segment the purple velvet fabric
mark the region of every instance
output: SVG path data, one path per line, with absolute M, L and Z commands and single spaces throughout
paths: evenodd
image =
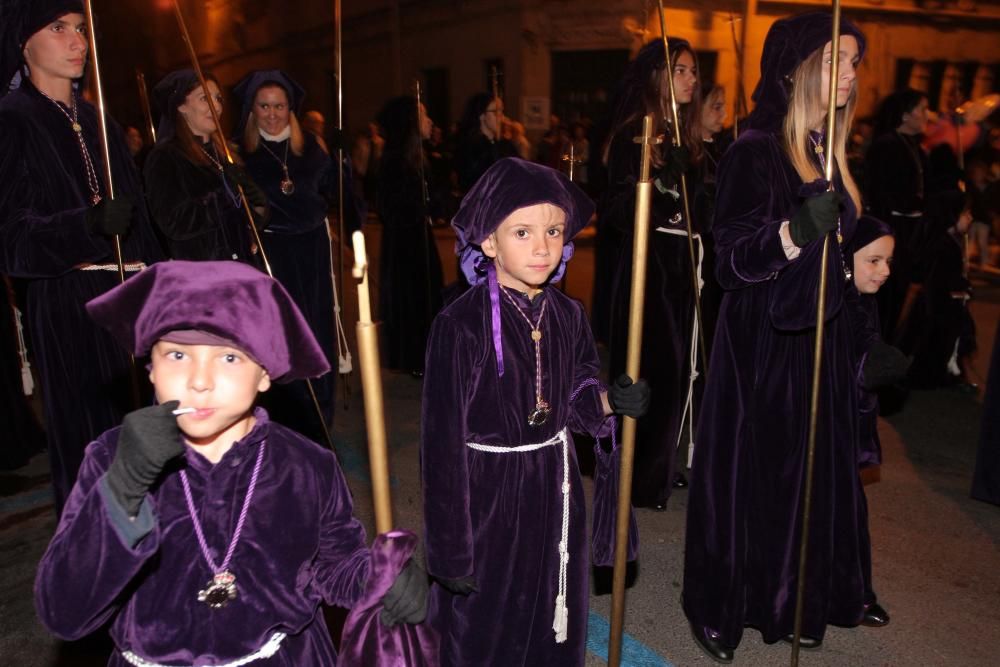
M 179 260 L 160 263 L 87 304 L 87 310 L 93 319 L 112 333 L 126 349 L 136 355 L 145 355 L 164 334 L 179 330 L 200 330 L 231 340 L 264 367 L 276 382 L 319 376 L 329 371 L 330 366 L 298 308 L 286 290 L 274 279 L 248 265 L 233 261 L 193 262 Z
M 592 561 L 595 566 L 609 567 L 614 565 L 617 527 L 617 508 L 619 492 L 621 460 L 621 451 L 614 435 L 616 425 L 612 424 L 610 428 L 612 432 L 612 449 L 606 452 L 599 442 L 594 447 L 595 457 L 592 538 Z M 631 510 L 629 519 L 626 560 L 633 561 L 637 559 L 639 547 L 639 535 L 634 511 Z
M 858 362 L 856 374 L 857 378 L 859 418 L 858 460 L 859 466 L 864 467 L 881 464 L 881 448 L 877 428 L 877 421 L 879 409 L 877 392 L 865 388 L 862 384 L 862 374 L 867 354 L 874 342 L 880 338 L 879 314 L 875 295 L 859 294 L 853 286 L 849 288 L 849 298 L 857 304 L 849 310 L 854 314 L 855 351 Z
M 43 401 L 56 507 L 59 512 L 71 489 L 87 443 L 119 422 L 130 405 L 128 357 L 108 334 L 88 319 L 83 303 L 119 284 L 117 271 L 78 271 L 78 265 L 115 262 L 111 239 L 88 231 L 85 218 L 90 206 L 85 167 L 75 135 L 65 115 L 27 80 L 0 100 L 0 272 L 26 283 L 25 322 Z M 152 263 L 163 257 L 144 207 L 139 179 L 119 126 L 108 118 L 109 147 L 117 194 L 130 197 L 136 204 L 130 231 L 122 240 L 124 260 Z M 103 160 L 98 138 L 96 109 L 84 100 L 78 98 L 78 112 L 84 138 L 98 174 L 103 175 Z
M 691 624 L 718 632 L 723 645 L 738 646 L 745 625 L 759 629 L 765 641 L 776 641 L 793 631 L 803 484 L 807 440 L 821 240 L 804 246 L 799 257 L 789 262 L 783 250 L 778 229 L 800 207 L 802 182 L 786 157 L 779 132 L 762 130 L 766 122 L 744 132 L 723 158 L 719 171 L 715 224 L 717 277 L 725 290 L 709 366 L 690 483 L 686 541 L 683 607 Z M 822 639 L 827 624 L 856 625 L 870 592 L 870 546 L 867 542 L 867 511 L 858 471 L 858 384 L 854 300 L 848 297 L 841 247 L 832 241 L 828 260 L 827 304 L 810 523 L 803 635 Z M 758 90 L 758 120 L 778 108 L 783 117 L 786 103 L 780 80 L 792 58 L 803 58 L 829 40 L 809 20 L 799 17 L 777 22 L 765 42 L 763 72 L 780 81 L 766 80 Z M 855 233 L 856 212 L 848 197 L 840 220 L 847 243 Z M 766 97 L 777 89 L 780 100 Z M 833 185 L 843 192 L 838 175 Z
M 365 593 L 352 608 L 343 628 L 340 645 L 340 664 L 345 667 L 367 667 L 377 665 L 381 667 L 434 667 L 438 666 L 439 638 L 429 624 L 410 625 L 401 623 L 391 627 L 384 626 L 379 619 L 382 609 L 382 599 L 415 552 L 417 545 L 417 537 L 406 531 L 394 531 L 377 536 L 371 548 L 371 564 Z
M 110 430 L 89 446 L 81 471 L 55 534 L 39 566 L 34 596 L 39 617 L 50 631 L 65 639 L 80 638 L 111 621 L 111 635 L 117 647 L 155 662 L 209 665 L 229 661 L 256 651 L 276 631 L 289 633 L 276 656 L 253 665 L 334 665 L 337 657 L 320 609 L 320 603 L 350 607 L 362 598 L 371 560 L 362 526 L 352 515 L 352 497 L 333 453 L 268 419 L 266 412 L 257 408 L 255 427 L 214 465 L 189 448 L 179 464 L 186 469 L 198 515 L 214 559 L 220 563 L 234 531 L 261 442 L 267 441 L 262 467 L 242 535 L 229 568 L 237 578 L 238 598 L 215 610 L 196 600 L 212 573 L 202 558 L 176 466 L 161 478 L 146 500 L 155 517 L 154 527 L 133 549 L 126 546 L 110 519 L 108 501 L 98 484 L 114 458 L 119 429 Z M 126 662 L 116 650 L 109 664 L 124 667 Z
M 535 354 L 527 325 L 508 298 L 501 298 L 500 307 L 505 375 L 498 376 L 492 340 L 489 291 L 487 285 L 475 285 L 436 317 L 429 340 L 424 381 L 421 453 L 427 559 L 429 574 L 443 578 L 473 577 L 479 590 L 467 596 L 455 596 L 440 586 L 432 586 L 429 620 L 441 634 L 441 665 L 581 665 L 584 659 L 589 594 L 584 495 L 572 442 L 569 448 L 570 518 L 568 544 L 568 641 L 557 644 L 552 628 L 558 569 L 558 548 L 562 519 L 563 454 L 559 445 L 519 453 L 492 453 L 470 449 L 467 442 L 506 447 L 545 442 L 563 429 L 606 436 L 608 427 L 598 389 L 591 386 L 570 402 L 573 389 L 599 373 L 600 362 L 582 306 L 551 287 L 532 302 L 518 293 L 511 293 L 529 318 L 537 318 L 543 299 L 548 301 L 542 331 L 542 387 L 552 411 L 544 426 L 528 426 L 528 416 L 535 404 Z

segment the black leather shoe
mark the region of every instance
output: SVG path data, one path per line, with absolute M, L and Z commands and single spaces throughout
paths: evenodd
M 861 624 L 868 627 L 882 627 L 886 625 L 890 622 L 890 617 L 884 608 L 877 603 L 866 606 L 863 618 Z
M 718 633 L 703 627 L 692 625 L 691 628 L 692 635 L 699 647 L 711 658 L 717 662 L 725 664 L 732 663 L 734 656 L 734 650 L 726 647 L 721 643 Z
M 812 650 L 820 648 L 822 644 L 822 640 L 801 635 L 799 644 L 802 649 Z M 783 641 L 789 644 L 793 644 L 793 635 L 790 634 L 783 638 Z
M 683 473 L 677 473 L 674 478 L 671 486 L 675 489 L 683 489 L 688 487 L 688 481 L 686 477 Z

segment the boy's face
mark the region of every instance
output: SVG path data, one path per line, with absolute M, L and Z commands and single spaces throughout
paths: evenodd
M 73 80 L 82 77 L 84 70 L 89 46 L 85 19 L 83 15 L 78 13 L 70 13 L 59 17 L 31 36 L 25 43 L 23 56 L 33 76 Z
M 188 443 L 195 446 L 228 446 L 245 435 L 253 425 L 252 408 L 258 392 L 265 391 L 270 387 L 270 378 L 265 370 L 240 349 L 226 346 L 181 344 L 160 340 L 154 346 L 151 352 L 150 380 L 153 384 L 157 400 L 161 403 L 172 400 L 180 401 L 180 407 L 196 407 L 196 412 L 179 416 L 178 424 Z
M 894 238 L 890 236 L 882 236 L 854 253 L 854 279 L 856 287 L 861 294 L 875 294 L 889 277 L 891 264 L 894 248 Z
M 526 293 L 533 294 L 545 283 L 561 261 L 564 242 L 565 212 L 552 204 L 544 203 L 518 209 L 505 219 L 500 225 L 482 244 L 483 254 L 495 260 L 498 281 L 504 286 Z

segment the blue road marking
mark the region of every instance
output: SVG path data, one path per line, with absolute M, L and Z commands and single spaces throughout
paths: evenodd
M 673 664 L 639 641 L 626 633 L 622 640 L 621 661 L 622 667 L 674 667 Z M 605 660 L 608 660 L 608 648 L 610 629 L 608 621 L 596 612 L 590 611 L 588 620 L 587 651 Z

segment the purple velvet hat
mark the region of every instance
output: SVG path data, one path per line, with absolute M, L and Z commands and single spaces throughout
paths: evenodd
M 791 94 L 791 75 L 799 65 L 813 53 L 831 41 L 833 21 L 830 12 L 809 12 L 780 19 L 772 25 L 765 39 L 761 61 L 761 77 L 752 95 L 755 108 L 749 119 L 751 127 L 772 130 L 778 127 L 787 112 Z M 841 18 L 841 36 L 851 35 L 858 41 L 859 59 L 864 55 L 866 43 L 864 36 L 858 27 L 849 20 Z
M 563 174 L 551 168 L 516 158 L 505 158 L 493 164 L 466 195 L 451 223 L 457 234 L 456 253 L 460 258 L 461 267 L 470 284 L 477 284 L 486 279 L 487 262 L 479 245 L 514 211 L 533 205 L 548 203 L 562 209 L 566 215 L 564 237 L 568 241 L 587 225 L 595 209 L 592 200 Z M 566 262 L 573 256 L 573 243 L 567 242 L 564 248 L 562 262 L 549 281 L 557 281 L 564 271 Z
M 235 137 L 241 138 L 249 116 L 252 111 L 254 99 L 258 90 L 266 85 L 276 85 L 284 89 L 289 100 L 289 111 L 296 113 L 300 112 L 305 95 L 305 89 L 282 70 L 275 69 L 271 70 L 258 70 L 250 73 L 234 86 L 232 94 L 242 102 L 242 113 L 234 130 Z
M 856 228 L 854 233 L 847 245 L 846 249 L 851 255 L 879 238 L 886 236 L 894 236 L 893 232 L 889 225 L 878 218 L 870 215 L 863 215 L 858 217 Z
M 147 354 L 156 342 L 165 337 L 175 340 L 230 342 L 244 351 L 267 370 L 273 381 L 287 382 L 297 379 L 317 377 L 329 371 L 330 366 L 300 311 L 284 288 L 274 279 L 248 265 L 232 261 L 169 261 L 156 264 L 86 304 L 89 315 L 137 357 Z M 191 336 L 190 332 L 201 332 L 209 337 Z M 183 331 L 180 339 L 169 334 Z
M 51 22 L 67 14 L 84 12 L 82 0 L 4 0 L 0 5 L 0 97 L 6 94 L 9 88 L 16 88 L 19 81 L 18 72 L 24 64 L 23 57 L 23 48 L 28 39 Z

